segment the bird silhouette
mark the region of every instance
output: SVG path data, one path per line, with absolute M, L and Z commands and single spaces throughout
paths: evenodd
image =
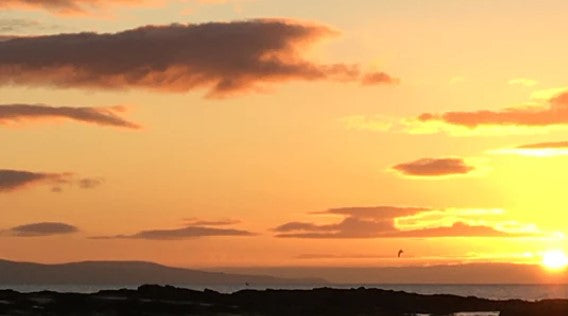
M 401 248 L 398 252 L 398 256 L 400 259 L 401 256 L 404 252 Z

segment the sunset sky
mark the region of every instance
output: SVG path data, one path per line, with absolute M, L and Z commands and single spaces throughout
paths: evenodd
M 0 258 L 48 263 L 87 260 L 145 260 L 186 267 L 253 266 L 400 266 L 474 262 L 539 263 L 548 251 L 566 252 L 567 221 L 568 105 L 567 58 L 568 1 L 560 0 L 360 0 L 350 1 L 328 0 L 1 0 L 0 11 Z

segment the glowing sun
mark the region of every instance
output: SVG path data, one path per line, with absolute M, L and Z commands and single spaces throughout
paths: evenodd
M 563 251 L 559 250 L 551 250 L 544 253 L 542 260 L 542 265 L 548 269 L 553 270 L 558 270 L 566 268 L 568 265 L 568 257 Z

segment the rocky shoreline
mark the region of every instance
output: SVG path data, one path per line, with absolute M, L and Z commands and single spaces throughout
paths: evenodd
M 532 302 L 517 300 L 500 301 L 449 295 L 423 295 L 394 291 L 362 288 L 348 289 L 319 288 L 311 290 L 244 290 L 229 294 L 225 294 L 209 290 L 199 291 L 177 288 L 170 286 L 144 285 L 135 290 L 106 290 L 91 294 L 61 293 L 46 291 L 31 293 L 21 293 L 10 290 L 0 290 L 0 315 L 379 315 L 397 316 L 422 314 L 431 315 L 453 315 L 459 312 L 498 312 L 502 316 L 527 316 L 531 315 L 562 316 L 568 315 L 568 300 L 547 300 Z

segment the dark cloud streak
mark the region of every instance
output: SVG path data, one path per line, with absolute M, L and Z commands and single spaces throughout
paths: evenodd
M 103 184 L 104 183 L 104 179 L 98 178 L 83 178 L 77 181 L 77 182 L 80 188 L 85 189 L 90 189 L 95 188 Z
M 0 169 L 0 193 L 3 192 L 13 191 L 28 186 L 28 185 L 45 183 L 54 184 L 59 184 L 66 181 L 66 178 L 70 175 L 66 174 L 44 173 L 39 173 L 27 171 L 16 170 Z
M 88 8 L 95 8 L 110 4 L 123 3 L 131 3 L 133 4 L 147 2 L 143 0 L 2 0 L 0 3 L 0 8 L 37 8 L 44 9 L 61 13 L 77 13 L 84 12 Z
M 501 125 L 505 126 L 509 125 L 528 126 L 538 126 L 563 125 L 568 124 L 568 93 L 564 93 L 550 100 L 548 107 L 530 107 L 510 108 L 499 111 L 494 111 L 486 110 L 470 112 L 449 112 L 438 114 L 424 113 L 417 118 L 422 122 L 435 121 L 441 121 L 449 124 L 473 128 L 484 125 Z
M 52 187 L 52 192 L 63 192 L 63 186 L 69 186 L 77 184 L 82 189 L 92 189 L 102 184 L 104 180 L 100 178 L 83 178 L 77 179 L 75 175 L 71 173 L 45 173 L 20 170 L 0 169 L 0 193 L 2 193 L 14 191 L 35 185 L 48 185 Z
M 237 92 L 261 88 L 261 84 L 295 80 L 327 80 L 360 81 L 360 71 L 356 65 L 336 64 L 318 64 L 302 58 L 302 48 L 333 32 L 327 27 L 284 20 L 250 20 L 240 22 L 158 26 L 148 26 L 112 34 L 83 33 L 21 38 L 0 42 L 0 85 L 53 86 L 64 88 L 70 87 L 112 89 L 146 88 L 160 91 L 183 92 L 199 88 L 210 88 L 209 96 L 221 96 Z M 374 73 L 364 78 L 365 83 L 376 83 L 389 81 L 390 76 L 383 73 Z
M 405 175 L 416 176 L 438 176 L 466 174 L 474 170 L 475 168 L 466 164 L 463 159 L 457 158 L 424 158 L 418 160 L 393 166 L 392 168 L 400 172 Z
M 229 228 L 223 228 L 193 225 L 189 225 L 184 227 L 175 229 L 162 229 L 144 230 L 134 234 L 130 235 L 98 236 L 90 238 L 93 239 L 133 239 L 156 240 L 180 240 L 207 237 L 229 237 L 227 236 L 237 237 L 241 236 L 244 237 L 257 235 L 253 233 L 245 230 Z
M 133 123 L 127 121 L 117 115 L 116 112 L 120 111 L 120 108 L 104 108 L 82 107 L 56 107 L 38 104 L 33 105 L 25 104 L 9 104 L 7 105 L 0 105 L 0 124 L 7 122 L 16 122 L 25 120 L 44 119 L 64 118 L 82 122 L 104 126 L 110 126 L 136 129 L 140 127 Z
M 388 84 L 397 84 L 401 81 L 399 79 L 391 77 L 391 76 L 383 72 L 376 72 L 372 73 L 369 73 L 364 76 L 363 77 L 361 81 L 362 85 L 367 85 Z
M 80 230 L 76 227 L 65 223 L 55 222 L 41 222 L 39 223 L 35 223 L 22 225 L 14 227 L 6 231 L 10 235 L 20 237 L 40 237 L 56 235 L 76 233 Z

